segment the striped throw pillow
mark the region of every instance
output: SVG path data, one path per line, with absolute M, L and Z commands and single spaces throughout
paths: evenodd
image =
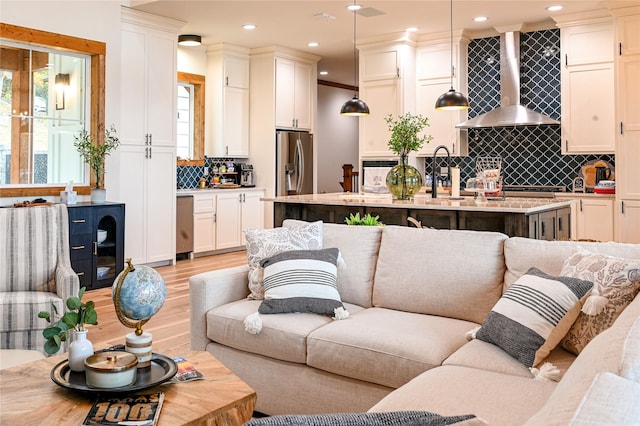
M 581 301 L 593 286 L 592 282 L 575 278 L 550 276 L 536 268 L 531 268 L 509 287 L 493 308 L 476 334 L 476 338 L 498 346 L 515 358 L 527 367 L 533 367 L 539 364 L 562 339 L 578 316 L 581 308 Z
M 293 250 L 277 254 L 261 261 L 261 265 L 264 269 L 264 299 L 259 308 L 259 314 L 303 312 L 327 315 L 334 315 L 334 309 L 343 307 L 337 287 L 337 266 L 339 251 L 336 247 L 319 250 Z

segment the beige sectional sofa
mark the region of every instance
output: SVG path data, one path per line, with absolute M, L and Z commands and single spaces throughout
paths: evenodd
M 615 243 L 551 242 L 520 238 L 489 232 L 433 230 L 393 226 L 373 227 L 322 224 L 323 247 L 338 247 L 347 267 L 338 271 L 338 290 L 350 318 L 337 321 L 327 316 L 305 313 L 262 315 L 263 329 L 258 335 L 246 332 L 243 321 L 258 309 L 261 301 L 248 299 L 248 265 L 200 274 L 190 278 L 191 318 L 191 348 L 209 351 L 256 390 L 258 395 L 256 410 L 267 414 L 423 410 L 445 415 L 474 414 L 491 425 L 622 424 L 637 415 L 640 424 L 640 347 L 640 297 L 636 297 L 610 328 L 600 334 L 577 356 L 558 346 L 544 359 L 558 368 L 562 377 L 559 381 L 535 380 L 531 370 L 495 345 L 477 339 L 469 341 L 465 334 L 482 324 L 505 291 L 533 266 L 551 275 L 559 275 L 565 260 L 580 246 L 592 252 L 640 260 L 640 245 Z M 599 415 L 607 421 L 588 423 L 580 418 L 595 419 Z M 285 221 L 284 226 L 301 226 L 299 221 Z M 596 402 L 584 403 L 594 397 Z

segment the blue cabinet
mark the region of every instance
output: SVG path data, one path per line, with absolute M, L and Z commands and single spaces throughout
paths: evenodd
M 125 205 L 121 203 L 108 203 L 102 204 L 82 203 L 68 205 L 70 252 L 71 265 L 80 278 L 80 285 L 88 290 L 111 286 L 115 278 L 124 269 L 124 245 Z

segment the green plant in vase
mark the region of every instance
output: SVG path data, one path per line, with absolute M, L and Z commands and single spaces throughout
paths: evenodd
M 85 163 L 89 165 L 95 179 L 95 187 L 92 191 L 92 201 L 97 202 L 104 202 L 104 190 L 102 183 L 102 179 L 104 172 L 106 157 L 119 146 L 119 139 L 116 134 L 116 130 L 113 124 L 110 128 L 105 129 L 103 142 L 99 143 L 86 129 L 82 129 L 79 134 L 74 136 L 74 145 Z
M 388 143 L 389 150 L 400 156 L 400 163 L 389 171 L 386 178 L 386 184 L 391 193 L 398 199 L 403 200 L 411 199 L 415 193 L 419 191 L 422 185 L 422 178 L 419 171 L 414 167 L 406 163 L 411 152 L 419 150 L 424 144 L 429 142 L 434 138 L 430 135 L 420 134 L 429 124 L 428 118 L 419 114 L 415 115 L 410 113 L 406 113 L 394 119 L 392 115 L 385 117 L 391 136 Z

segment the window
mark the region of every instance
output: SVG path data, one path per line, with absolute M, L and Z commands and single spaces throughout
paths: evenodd
M 205 108 L 204 104 L 205 76 L 201 75 L 182 72 L 177 72 L 178 88 L 178 94 L 177 103 L 178 107 L 177 126 L 177 165 L 182 166 L 204 166 L 204 114 Z
M 105 58 L 106 48 L 105 43 L 0 23 L 0 76 L 1 80 L 0 105 L 0 196 L 33 196 L 58 195 L 68 181 L 73 180 L 78 194 L 88 194 L 90 189 L 89 175 L 73 144 L 74 136 L 83 127 L 87 128 L 100 144 L 104 139 Z
M 194 98 L 194 88 L 193 84 L 178 81 L 177 98 L 177 157 L 186 160 L 190 160 L 194 158 L 194 122 L 193 118 Z

